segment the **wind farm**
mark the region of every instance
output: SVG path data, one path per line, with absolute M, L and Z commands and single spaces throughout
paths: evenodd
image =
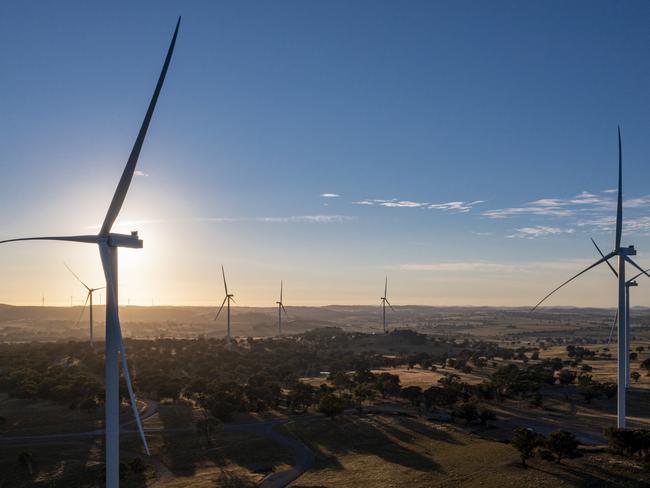
M 3 59 L 0 175 L 0 487 L 226 488 L 477 487 L 641 487 L 650 485 L 650 304 L 645 278 L 650 278 L 650 207 L 647 124 L 649 65 L 645 63 L 650 7 L 644 3 L 511 4 L 373 3 L 240 5 L 200 1 L 186 5 L 145 1 L 129 7 L 7 4 L 0 17 Z

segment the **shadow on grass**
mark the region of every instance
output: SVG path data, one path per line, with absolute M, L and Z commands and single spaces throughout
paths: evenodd
M 189 477 L 193 476 L 196 472 L 197 452 L 201 452 L 200 436 L 193 432 L 175 432 L 170 429 L 191 426 L 192 413 L 190 407 L 178 405 L 171 406 L 160 406 L 158 413 L 164 430 L 162 434 L 163 446 L 162 444 L 160 455 L 164 463 L 174 476 Z
M 374 418 L 363 419 L 350 416 L 343 417 L 311 423 L 300 428 L 299 436 L 314 452 L 316 456 L 316 464 L 313 469 L 327 469 L 344 470 L 338 458 L 342 455 L 352 454 L 376 456 L 391 464 L 395 464 L 419 471 L 426 472 L 434 471 L 444 473 L 442 467 L 432 459 L 397 443 L 389 436 L 393 436 L 403 442 L 413 442 L 417 439 L 412 432 L 419 431 L 423 428 L 422 424 L 409 419 L 400 419 L 400 423 L 407 426 L 405 430 L 379 422 Z M 445 440 L 445 433 L 429 428 L 433 438 L 440 440 L 438 436 L 442 436 Z
M 647 480 L 643 480 L 636 476 L 615 471 L 608 465 L 599 465 L 592 463 L 587 463 L 581 466 L 572 466 L 566 461 L 561 464 L 548 463 L 548 467 L 534 466 L 529 466 L 529 469 L 541 472 L 552 476 L 571 486 L 579 487 L 581 488 L 606 486 L 645 487 L 649 486 Z

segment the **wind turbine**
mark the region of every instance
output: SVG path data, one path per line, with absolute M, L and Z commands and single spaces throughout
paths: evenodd
M 626 387 L 629 387 L 630 381 L 630 365 L 629 358 L 631 338 L 630 329 L 630 288 L 638 286 L 636 279 L 650 271 L 650 269 L 647 269 L 637 274 L 625 282 L 625 310 L 626 316 L 625 321 L 626 325 L 625 336 L 626 345 L 625 364 Z M 603 256 L 602 251 L 593 239 L 591 239 L 599 254 Z M 611 264 L 608 262 L 609 267 L 615 276 L 618 277 L 618 274 Z M 618 311 L 613 325 L 615 325 L 618 315 Z M 612 335 L 613 327 L 610 332 L 609 341 Z
M 383 318 L 383 332 L 386 333 L 386 303 L 391 309 L 391 310 L 395 311 L 391 304 L 390 303 L 387 298 L 387 277 L 386 275 L 385 282 L 385 287 L 384 296 L 380 298 L 381 302 Z
M 65 262 L 64 265 L 77 280 L 86 288 L 87 292 L 87 296 L 80 314 L 75 326 L 79 323 L 83 315 L 83 313 L 87 305 L 89 304 L 89 331 L 90 343 L 92 347 L 94 347 L 93 338 L 93 292 L 104 289 L 106 287 L 91 288 L 79 278 L 79 276 L 71 270 Z
M 142 248 L 143 244 L 136 230 L 129 235 L 112 233 L 111 230 L 123 204 L 135 170 L 138 159 L 172 56 L 177 37 L 180 21 L 179 17 L 163 66 L 145 116 L 99 233 L 94 235 L 43 237 L 22 238 L 0 241 L 0 244 L 8 242 L 31 240 L 46 240 L 67 241 L 94 244 L 98 245 L 106 282 L 106 330 L 105 353 L 105 426 L 106 488 L 119 488 L 119 408 L 120 404 L 119 385 L 119 371 L 118 354 L 121 359 L 131 404 L 141 439 L 148 455 L 149 451 L 144 434 L 129 374 L 119 320 L 118 291 L 118 247 Z
M 217 320 L 224 306 L 227 301 L 227 342 L 230 343 L 231 341 L 231 321 L 230 304 L 231 302 L 236 303 L 234 299 L 234 294 L 229 294 L 228 292 L 224 268 L 222 264 L 222 273 L 225 291 L 225 296 L 223 301 L 214 320 Z
M 282 334 L 282 312 L 284 311 L 285 316 L 288 318 L 288 314 L 284 306 L 283 301 L 283 283 L 281 279 L 281 281 L 280 298 L 278 302 L 275 303 L 278 305 L 278 335 L 281 336 Z
M 635 246 L 621 247 L 622 228 L 623 224 L 622 175 L 622 151 L 620 125 L 618 131 L 618 152 L 619 156 L 618 173 L 618 191 L 616 220 L 615 243 L 614 250 L 610 252 L 557 287 L 548 294 L 533 307 L 532 312 L 557 291 L 570 282 L 590 270 L 614 257 L 618 257 L 618 370 L 617 393 L 617 428 L 625 428 L 626 420 L 626 352 L 627 348 L 626 327 L 627 322 L 626 305 L 626 294 L 625 263 L 629 263 L 644 274 L 649 274 L 630 258 L 636 254 Z

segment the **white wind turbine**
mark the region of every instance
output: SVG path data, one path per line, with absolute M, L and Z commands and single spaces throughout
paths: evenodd
M 98 235 L 38 237 L 4 240 L 0 243 L 30 240 L 53 240 L 97 244 L 99 249 L 106 282 L 106 329 L 105 352 L 105 428 L 106 488 L 119 488 L 119 408 L 120 404 L 119 385 L 119 370 L 118 353 L 121 360 L 131 404 L 139 432 L 147 454 L 149 453 L 130 378 L 122 337 L 119 318 L 118 289 L 118 247 L 142 248 L 143 244 L 136 230 L 129 235 L 112 233 L 111 229 L 119 213 L 132 180 L 138 159 L 172 56 L 177 37 L 180 21 L 179 17 L 158 81 L 139 132 Z
M 391 309 L 391 310 L 395 311 L 391 304 L 390 303 L 387 298 L 387 277 L 386 275 L 385 282 L 385 287 L 384 296 L 380 298 L 381 302 L 383 318 L 383 331 L 385 334 L 387 330 L 386 327 L 387 323 L 386 322 L 386 303 Z
M 617 391 L 617 428 L 625 428 L 626 420 L 626 384 L 627 328 L 625 263 L 628 262 L 642 273 L 648 275 L 631 257 L 637 254 L 634 246 L 621 247 L 622 228 L 623 224 L 622 175 L 622 153 L 620 127 L 618 127 L 618 151 L 619 155 L 618 174 L 618 189 L 616 223 L 615 242 L 614 250 L 610 252 L 557 287 L 548 294 L 533 307 L 532 312 L 558 290 L 570 282 L 593 268 L 614 257 L 618 257 L 618 368 Z
M 280 296 L 279 301 L 275 303 L 278 305 L 278 335 L 281 336 L 282 334 L 282 311 L 288 319 L 288 314 L 284 306 L 283 301 L 283 283 L 281 279 L 281 283 Z
M 106 287 L 91 288 L 82 281 L 77 274 L 72 271 L 68 265 L 64 263 L 65 266 L 76 279 L 86 288 L 87 292 L 87 296 L 80 314 L 75 326 L 80 322 L 84 312 L 87 305 L 89 306 L 89 331 L 90 343 L 92 347 L 94 347 L 93 336 L 93 292 L 101 290 Z
M 227 304 L 227 342 L 230 343 L 231 341 L 231 319 L 230 304 L 231 302 L 236 303 L 234 299 L 234 294 L 229 294 L 226 281 L 224 268 L 222 264 L 222 273 L 224 285 L 225 292 L 225 296 L 223 301 L 214 320 L 217 320 L 225 304 Z

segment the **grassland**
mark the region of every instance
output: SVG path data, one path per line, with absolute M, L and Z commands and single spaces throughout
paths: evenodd
M 316 466 L 291 485 L 293 488 L 322 487 L 334 488 L 371 487 L 381 488 L 404 487 L 418 488 L 433 487 L 505 487 L 648 486 L 650 475 L 629 461 L 614 458 L 601 452 L 585 452 L 582 457 L 564 461 L 560 464 L 533 458 L 528 469 L 522 467 L 516 450 L 507 444 L 484 439 L 425 421 L 401 417 L 346 417 L 338 419 L 289 424 L 284 428 L 310 446 L 316 454 Z

